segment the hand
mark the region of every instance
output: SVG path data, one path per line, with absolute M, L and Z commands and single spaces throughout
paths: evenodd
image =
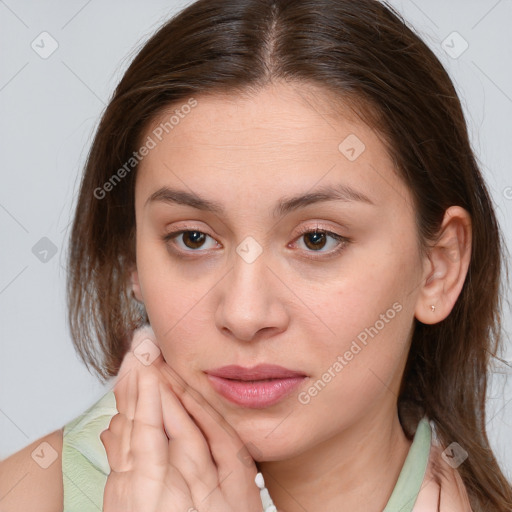
M 118 413 L 112 418 L 109 427 L 99 435 L 106 451 L 111 471 L 105 486 L 103 508 L 104 512 L 262 512 L 262 505 L 259 490 L 254 481 L 257 469 L 252 459 L 242 461 L 238 456 L 244 445 L 236 432 L 212 406 L 195 390 L 186 384 L 181 378 L 163 359 L 161 354 L 148 366 L 143 365 L 130 349 L 123 359 L 114 390 Z

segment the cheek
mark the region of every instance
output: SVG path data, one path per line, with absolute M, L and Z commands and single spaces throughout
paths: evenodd
M 164 359 L 177 370 L 197 365 L 197 362 L 202 360 L 201 355 L 204 351 L 205 343 L 205 333 L 211 332 L 212 318 L 213 313 L 205 310 L 205 303 L 203 287 L 195 286 L 186 278 L 175 273 L 148 266 L 146 272 L 139 272 L 139 277 L 144 286 L 143 290 L 145 307 L 153 330 L 160 346 Z
M 377 307 L 373 310 L 368 309 L 367 305 L 363 303 L 359 310 L 345 312 L 339 311 L 332 318 L 329 336 L 316 336 L 312 333 L 307 337 L 315 341 L 314 345 L 310 347 L 311 353 L 316 355 L 317 360 L 316 369 L 319 374 L 330 372 L 339 375 L 343 373 L 346 377 L 361 381 L 371 368 L 387 373 L 388 369 L 393 369 L 397 362 L 401 357 L 407 345 L 412 319 L 411 313 L 398 301 L 391 303 L 383 302 L 382 307 Z
M 383 311 L 385 320 L 378 319 L 365 326 L 352 328 L 352 332 L 342 331 L 334 342 L 320 346 L 310 345 L 310 358 L 315 360 L 315 373 L 299 398 L 299 411 L 302 410 L 304 422 L 308 424 L 313 416 L 319 421 L 319 430 L 325 433 L 338 431 L 341 425 L 347 426 L 373 409 L 377 409 L 383 401 L 394 401 L 398 392 L 398 387 L 407 355 L 409 324 L 404 310 L 397 305 Z
M 376 392 L 375 386 L 382 386 L 377 375 L 385 382 L 392 378 L 399 367 L 407 349 L 410 332 L 412 326 L 415 295 L 410 293 L 411 277 L 414 273 L 410 258 L 400 257 L 395 252 L 384 259 L 368 261 L 360 272 L 347 273 L 335 283 L 326 284 L 323 289 L 316 288 L 315 293 L 306 302 L 321 320 L 303 326 L 308 332 L 306 338 L 314 341 L 309 347 L 310 354 L 315 354 L 317 377 L 326 382 L 330 378 L 328 373 L 335 374 L 332 387 L 338 389 L 350 401 L 359 390 L 368 388 L 369 392 Z M 314 317 L 310 313 L 303 318 Z
M 305 304 L 314 312 L 321 323 L 316 322 L 317 330 L 320 325 L 326 344 L 330 344 L 334 340 L 335 344 L 339 344 L 339 340 L 350 340 L 357 337 L 361 333 L 360 339 L 364 342 L 364 330 L 377 324 L 379 331 L 387 330 L 388 324 L 395 323 L 395 318 L 406 305 L 406 286 L 407 280 L 403 277 L 406 272 L 404 264 L 401 271 L 393 271 L 388 268 L 370 265 L 365 265 L 364 271 L 347 273 L 338 281 L 329 283 L 321 289 L 317 287 L 313 295 L 306 296 Z M 311 312 L 303 318 L 312 317 Z

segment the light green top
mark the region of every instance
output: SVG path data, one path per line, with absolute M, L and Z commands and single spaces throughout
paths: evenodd
M 108 428 L 111 418 L 117 413 L 115 395 L 110 391 L 82 414 L 64 426 L 63 439 L 62 464 L 64 495 L 64 512 L 97 512 L 103 510 L 103 492 L 110 469 L 106 453 L 99 436 L 102 431 Z M 428 461 L 432 437 L 430 424 L 425 416 L 419 423 L 412 443 L 392 494 L 383 512 L 411 512 L 421 487 L 424 477 Z

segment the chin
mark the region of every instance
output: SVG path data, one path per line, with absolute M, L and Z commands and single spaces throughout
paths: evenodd
M 247 435 L 244 428 L 238 432 L 241 439 L 252 458 L 256 461 L 278 461 L 287 459 L 295 456 L 300 448 L 300 444 L 283 430 L 283 435 L 274 437 L 270 433 L 275 427 L 275 423 L 265 428 L 256 430 L 255 431 L 253 422 L 253 427 L 248 427 Z M 245 452 L 242 448 L 240 455 L 241 458 Z

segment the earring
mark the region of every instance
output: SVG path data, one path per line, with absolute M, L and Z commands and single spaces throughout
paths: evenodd
M 434 312 L 436 308 L 436 306 L 435 305 L 431 305 L 431 311 Z

